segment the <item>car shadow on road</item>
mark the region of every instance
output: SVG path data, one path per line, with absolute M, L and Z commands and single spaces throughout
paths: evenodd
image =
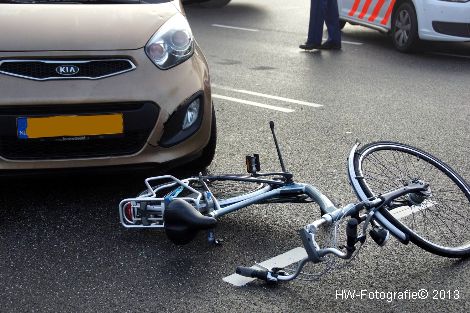
M 470 42 L 445 42 L 425 41 L 421 41 L 414 52 L 411 54 L 418 55 L 425 55 L 427 56 L 432 55 L 438 58 L 449 59 L 447 58 L 456 59 L 461 58 L 470 60 Z M 359 26 L 348 25 L 345 29 L 342 30 L 343 40 L 352 41 L 377 48 L 382 48 L 388 51 L 394 51 L 394 47 L 390 35 L 373 30 L 364 28 Z M 396 51 L 394 52 L 398 53 L 400 52 Z

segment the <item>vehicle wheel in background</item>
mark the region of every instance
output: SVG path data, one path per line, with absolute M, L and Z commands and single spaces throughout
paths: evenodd
M 409 2 L 403 2 L 394 13 L 392 19 L 392 40 L 395 47 L 398 51 L 403 52 L 412 52 L 417 46 L 419 42 L 418 28 L 418 24 L 415 10 L 413 5 Z

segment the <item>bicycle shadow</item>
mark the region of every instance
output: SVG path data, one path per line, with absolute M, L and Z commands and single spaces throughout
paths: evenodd
M 177 246 L 168 240 L 162 230 L 146 230 L 124 229 L 119 223 L 117 205 L 121 199 L 135 196 L 145 188 L 143 182 L 149 172 L 135 172 L 127 175 L 117 174 L 102 175 L 98 177 L 93 173 L 42 176 L 29 178 L 10 178 L 6 181 L 0 181 L 3 196 L 0 200 L 0 212 L 3 216 L 0 229 L 1 250 L 0 257 L 8 256 L 15 264 L 21 264 L 20 260 L 28 259 L 28 264 L 38 264 L 42 269 L 40 274 L 36 267 L 4 269 L 6 276 L 21 280 L 18 276 L 21 272 L 21 277 L 53 276 L 55 271 L 67 272 L 70 277 L 89 279 L 91 274 L 110 276 L 117 286 L 124 284 L 123 273 L 136 276 L 129 280 L 136 283 L 137 279 L 155 280 L 164 285 L 192 284 L 199 287 L 207 283 L 207 279 L 214 279 L 217 284 L 223 275 L 232 273 L 237 265 L 251 263 L 255 257 L 269 257 L 277 251 L 283 250 L 283 244 L 287 245 L 289 240 L 282 240 L 261 253 L 247 254 L 247 251 L 260 251 L 260 243 L 272 241 L 273 234 L 280 231 L 268 225 L 259 225 L 260 219 L 255 220 L 246 215 L 239 221 L 236 216 L 231 218 L 222 218 L 216 230 L 216 235 L 225 240 L 221 247 L 208 244 L 206 232 L 200 232 L 196 239 L 186 246 Z M 180 168 L 169 173 L 179 177 L 198 174 L 186 168 Z M 208 278 L 200 281 L 201 270 Z M 93 264 L 94 269 L 90 270 L 89 264 Z M 60 281 L 69 281 L 64 276 Z M 286 233 L 280 236 L 286 239 Z M 220 274 L 221 268 L 224 274 Z M 163 174 L 168 172 L 154 173 Z

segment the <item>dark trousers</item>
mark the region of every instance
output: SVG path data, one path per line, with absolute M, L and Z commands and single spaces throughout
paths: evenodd
M 319 44 L 322 42 L 323 28 L 323 24 L 325 23 L 327 27 L 328 35 L 328 40 L 336 44 L 341 44 L 341 35 L 339 25 L 339 14 L 338 9 L 337 0 L 311 0 L 309 28 L 307 42 L 311 44 Z

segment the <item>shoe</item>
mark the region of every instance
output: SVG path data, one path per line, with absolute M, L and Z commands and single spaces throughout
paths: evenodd
M 319 44 L 315 44 L 306 42 L 306 43 L 299 45 L 299 48 L 302 49 L 307 50 L 320 49 L 321 47 L 321 45 Z
M 327 50 L 341 50 L 341 43 L 334 43 L 331 41 L 327 41 L 321 45 L 320 49 Z

